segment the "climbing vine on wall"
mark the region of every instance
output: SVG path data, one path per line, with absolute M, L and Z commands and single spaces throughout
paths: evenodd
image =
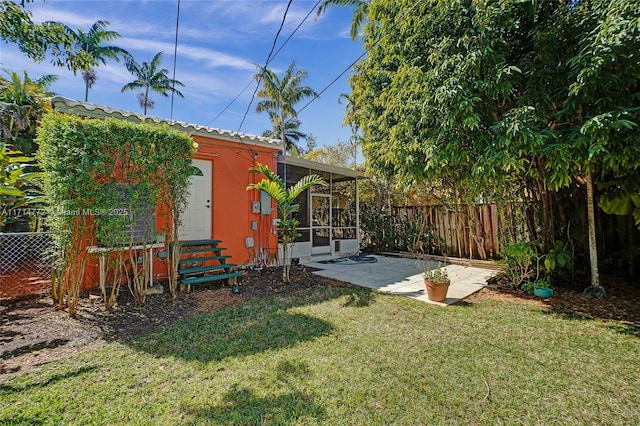
M 121 248 L 106 255 L 106 267 L 112 290 L 109 295 L 101 288 L 107 307 L 114 305 L 123 275 L 138 304 L 143 304 L 148 281 L 149 260 L 144 255 L 145 249 L 155 238 L 137 235 L 135 223 L 153 214 L 167 245 L 176 240 L 181 213 L 184 209 L 193 153 L 193 143 L 189 137 L 165 125 L 150 123 L 136 124 L 113 119 L 97 120 L 52 112 L 45 116 L 38 131 L 39 150 L 37 158 L 45 174 L 44 188 L 48 207 L 48 225 L 51 229 L 58 253 L 54 276 L 53 297 L 61 308 L 67 307 L 71 316 L 75 315 L 78 295 L 83 281 L 89 255 L 85 247 L 96 245 Z M 171 294 L 175 298 L 177 278 L 173 265 L 178 261 L 170 254 L 176 251 L 167 247 Z M 143 249 L 137 251 L 130 248 L 141 245 Z

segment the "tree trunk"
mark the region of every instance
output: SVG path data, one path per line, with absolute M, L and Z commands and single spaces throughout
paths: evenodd
M 284 242 L 283 243 L 283 257 L 282 261 L 283 273 L 282 278 L 284 283 L 288 283 L 289 281 L 289 263 L 287 253 L 288 255 L 288 243 Z
M 285 157 L 286 155 L 289 150 L 288 144 L 286 139 L 285 128 L 285 124 L 284 119 L 285 121 L 284 112 L 282 108 L 280 110 L 280 116 L 281 124 L 280 122 L 281 128 L 281 141 L 283 144 L 284 153 Z M 285 181 L 285 185 L 286 187 L 286 183 Z
M 149 86 L 146 86 L 144 101 L 144 114 L 146 117 L 147 113 L 148 98 L 149 92 Z
M 594 206 L 593 179 L 591 170 L 588 170 L 586 178 L 587 202 L 588 232 L 589 251 L 591 272 L 591 285 L 584 290 L 584 294 L 591 295 L 597 297 L 606 297 L 606 293 L 604 289 L 600 284 L 599 280 L 598 261 L 596 231 Z

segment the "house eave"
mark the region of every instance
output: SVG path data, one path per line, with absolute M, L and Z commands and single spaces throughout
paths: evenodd
M 351 169 L 318 162 L 297 157 L 286 156 L 283 160 L 282 156 L 278 158 L 278 162 L 282 162 L 289 165 L 313 169 L 325 172 L 329 172 L 356 179 L 361 179 L 366 177 L 365 173 Z
M 263 147 L 267 147 L 276 150 L 282 150 L 282 145 L 280 140 L 239 132 L 204 126 L 152 116 L 147 116 L 124 110 L 57 96 L 52 98 L 51 102 L 54 110 L 66 113 L 92 118 L 103 119 L 109 117 L 136 123 L 145 122 L 150 122 L 162 124 L 166 124 L 177 130 L 191 135 L 195 135 Z

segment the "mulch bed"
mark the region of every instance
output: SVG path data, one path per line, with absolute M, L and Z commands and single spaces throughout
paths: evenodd
M 126 286 L 121 290 L 117 306 L 106 312 L 102 303 L 92 303 L 88 293 L 83 295 L 76 318 L 71 318 L 66 311 L 57 310 L 49 294 L 50 286 L 39 293 L 1 301 L 0 310 L 0 383 L 11 374 L 56 360 L 91 346 L 95 347 L 112 340 L 130 336 L 192 316 L 212 312 L 225 307 L 253 299 L 288 294 L 315 288 L 331 286 L 348 286 L 348 284 L 315 275 L 310 269 L 303 266 L 292 266 L 290 284 L 282 284 L 282 268 L 270 268 L 246 270 L 240 281 L 242 292 L 233 295 L 229 287 L 219 282 L 194 287 L 191 292 L 181 292 L 174 301 L 167 290 L 162 294 L 148 295 L 144 306 L 136 306 Z
M 51 280 L 49 275 L 40 273 L 36 270 L 31 270 L 29 266 L 24 267 L 24 268 L 2 274 L 0 274 L 0 300 L 11 299 L 26 295 L 35 295 L 49 292 L 51 288 Z
M 58 310 L 47 293 L 2 301 L 0 308 L 1 317 L 0 340 L 0 383 L 14 374 L 61 358 L 90 347 L 98 347 L 108 341 L 138 334 L 191 316 L 215 311 L 222 308 L 249 300 L 277 295 L 284 295 L 321 287 L 351 285 L 312 274 L 313 269 L 298 265 L 293 267 L 291 273 L 292 283 L 282 284 L 280 268 L 266 268 L 259 270 L 246 270 L 241 280 L 242 290 L 241 294 L 232 294 L 229 287 L 219 283 L 196 287 L 189 293 L 182 292 L 174 301 L 168 293 L 148 296 L 145 306 L 136 306 L 126 287 L 122 290 L 116 307 L 106 312 L 101 303 L 91 303 L 87 294 L 83 296 L 76 319 L 70 318 L 67 312 Z M 640 286 L 629 284 L 622 280 L 611 279 L 604 283 L 608 293 L 608 299 L 597 299 L 583 295 L 576 289 L 556 288 L 553 298 L 543 300 L 523 292 L 502 288 L 500 282 L 493 282 L 486 288 L 466 299 L 464 303 L 472 303 L 483 300 L 504 300 L 538 305 L 565 314 L 620 321 L 633 334 L 640 336 Z
M 548 308 L 555 312 L 570 315 L 577 315 L 606 320 L 614 320 L 636 327 L 640 336 L 640 285 L 636 283 L 631 283 L 626 279 L 608 276 L 602 278 L 602 285 L 606 288 L 607 298 L 597 298 L 583 295 L 582 290 L 589 285 L 587 279 L 580 280 L 584 285 L 572 285 L 567 283 L 562 286 L 555 286 L 553 297 L 548 299 L 541 299 L 529 293 L 519 290 L 508 289 L 499 279 L 490 279 L 486 288 L 464 300 L 472 303 L 479 300 L 494 299 L 507 300 L 519 303 L 532 304 Z

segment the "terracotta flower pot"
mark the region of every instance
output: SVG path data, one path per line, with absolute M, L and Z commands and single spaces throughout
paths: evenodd
M 435 302 L 445 302 L 449 286 L 449 283 L 438 283 L 430 281 L 425 279 L 425 284 L 427 291 L 428 299 Z

